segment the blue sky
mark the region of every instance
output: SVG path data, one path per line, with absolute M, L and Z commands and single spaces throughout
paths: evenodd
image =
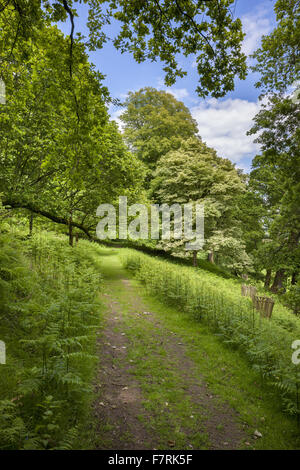
M 90 53 L 90 60 L 100 72 L 106 75 L 105 83 L 113 97 L 123 100 L 129 91 L 136 91 L 143 87 L 149 86 L 169 91 L 178 99 L 184 102 L 198 123 L 199 133 L 204 141 L 218 151 L 219 156 L 225 157 L 236 163 L 239 168 L 249 171 L 252 159 L 259 150 L 258 146 L 253 143 L 253 137 L 246 136 L 246 132 L 251 126 L 252 119 L 261 106 L 258 100 L 259 91 L 254 87 L 255 77 L 253 73 L 249 73 L 245 81 L 237 80 L 235 90 L 229 93 L 223 98 L 218 100 L 210 98 L 205 99 L 199 98 L 195 91 L 198 79 L 193 57 L 187 58 L 179 57 L 180 62 L 188 73 L 183 79 L 179 79 L 174 86 L 167 88 L 163 81 L 164 77 L 163 66 L 160 62 L 146 62 L 142 64 L 137 64 L 129 53 L 122 54 L 115 49 L 110 42 L 103 49 Z M 235 9 L 235 15 L 241 18 L 246 35 L 243 46 L 244 50 L 247 55 L 253 52 L 259 45 L 261 36 L 270 32 L 275 24 L 274 6 L 275 0 L 236 0 Z M 85 25 L 87 16 L 87 6 L 83 5 L 79 7 L 79 17 L 75 19 L 75 31 L 87 36 L 88 32 Z M 119 123 L 118 118 L 123 109 L 111 107 L 110 111 L 111 117 Z M 63 32 L 68 34 L 71 26 L 67 22 L 59 25 Z M 117 24 L 112 24 L 109 32 L 112 37 L 117 28 Z

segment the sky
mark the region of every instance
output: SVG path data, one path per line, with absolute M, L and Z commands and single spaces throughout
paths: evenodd
M 258 145 L 253 142 L 254 137 L 246 135 L 247 130 L 251 129 L 253 116 L 260 110 L 259 91 L 254 85 L 258 77 L 249 70 L 246 80 L 242 81 L 237 79 L 235 85 L 235 90 L 220 99 L 211 98 L 201 99 L 195 91 L 198 81 L 197 71 L 193 57 L 187 58 L 179 56 L 179 60 L 187 72 L 187 76 L 177 80 L 176 84 L 171 87 L 164 86 L 164 79 L 163 64 L 159 61 L 155 63 L 148 61 L 138 65 L 129 53 L 122 54 L 115 49 L 111 43 L 107 43 L 103 49 L 88 53 L 90 60 L 101 73 L 105 75 L 104 83 L 108 88 L 112 97 L 124 101 L 128 92 L 149 86 L 172 93 L 176 99 L 184 102 L 197 122 L 200 136 L 205 143 L 217 150 L 219 156 L 229 159 L 246 172 L 250 172 L 252 159 L 259 151 Z M 243 50 L 248 56 L 259 46 L 262 35 L 267 34 L 274 28 L 275 24 L 274 6 L 275 0 L 236 0 L 232 9 L 235 16 L 241 18 L 246 35 L 243 44 Z M 75 33 L 80 32 L 87 37 L 88 31 L 86 27 L 87 5 L 81 5 L 78 10 L 79 15 L 75 20 Z M 120 125 L 119 117 L 123 108 L 111 106 L 109 110 L 110 116 Z M 70 30 L 70 24 L 66 22 L 59 25 L 60 29 L 67 35 Z M 117 24 L 111 24 L 111 36 L 117 29 Z

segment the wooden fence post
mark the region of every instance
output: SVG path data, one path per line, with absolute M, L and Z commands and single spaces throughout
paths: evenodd
M 271 318 L 274 305 L 274 300 L 270 298 L 261 296 L 254 296 L 252 299 L 254 307 L 260 312 L 261 316 L 269 319 Z
M 257 291 L 256 287 L 250 285 L 249 288 L 249 295 L 252 299 L 256 296 L 257 292 Z
M 257 291 L 256 287 L 249 285 L 242 284 L 241 287 L 241 295 L 244 296 L 250 296 L 252 298 L 256 296 Z
M 246 296 L 247 295 L 246 290 L 247 292 L 247 286 L 244 284 L 242 284 L 241 287 L 241 294 L 242 296 Z

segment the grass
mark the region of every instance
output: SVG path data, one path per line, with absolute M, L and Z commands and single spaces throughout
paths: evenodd
M 207 449 L 210 444 L 205 428 L 205 412 L 200 406 L 196 409 L 185 390 L 184 376 L 181 365 L 175 358 L 171 356 L 161 342 L 172 332 L 184 343 L 185 351 L 195 367 L 195 373 L 207 383 L 212 394 L 216 396 L 221 410 L 224 403 L 228 403 L 238 414 L 238 423 L 244 428 L 245 438 L 241 448 L 270 449 L 292 449 L 299 448 L 299 437 L 295 420 L 283 415 L 278 393 L 272 391 L 260 382 L 260 375 L 249 367 L 248 361 L 235 350 L 220 341 L 219 337 L 213 334 L 210 328 L 183 311 L 167 305 L 154 297 L 138 279 L 134 279 L 129 273 L 121 269 L 116 255 L 103 259 L 102 269 L 104 276 L 104 290 L 120 303 L 121 307 L 123 323 L 119 328 L 126 333 L 130 346 L 128 350 L 128 360 L 133 361 L 134 376 L 139 382 L 144 398 L 145 414 L 140 417 L 151 433 L 159 436 L 159 448 L 168 448 L 168 442 L 173 439 L 177 448 L 194 448 Z M 149 312 L 153 312 L 163 326 L 160 330 L 152 323 L 142 316 L 138 318 L 131 313 L 141 310 L 143 304 Z M 119 280 L 129 276 L 134 290 L 128 290 Z M 256 429 L 264 435 L 261 439 L 253 440 L 253 434 Z M 216 424 L 222 430 L 223 422 Z
M 144 257 L 151 269 L 152 280 L 159 278 L 155 294 L 149 287 L 145 274 L 139 280 L 121 266 L 117 251 L 82 241 L 73 249 L 69 248 L 65 237 L 49 233 L 39 233 L 30 240 L 25 239 L 22 231 L 16 229 L 14 234 L 0 234 L 1 269 L 0 274 L 0 312 L 1 318 L 0 337 L 7 344 L 7 365 L 0 365 L 0 449 L 37 449 L 62 448 L 93 449 L 105 442 L 108 447 L 114 423 L 106 426 L 98 433 L 92 410 L 92 402 L 101 397 L 101 392 L 91 392 L 97 364 L 95 356 L 96 331 L 103 328 L 101 308 L 95 298 L 107 291 L 119 303 L 121 323 L 115 328 L 125 333 L 128 343 L 127 358 L 131 363 L 133 376 L 140 386 L 144 411 L 138 418 L 157 440 L 159 449 L 187 448 L 204 449 L 210 448 L 212 430 L 207 430 L 207 410 L 201 401 L 195 401 L 189 392 L 189 381 L 199 380 L 200 385 L 207 384 L 221 417 L 224 404 L 229 404 L 236 413 L 236 423 L 243 431 L 242 448 L 269 449 L 295 449 L 300 447 L 299 438 L 295 420 L 283 414 L 278 392 L 262 383 L 259 371 L 251 368 L 248 361 L 237 349 L 237 344 L 223 343 L 211 323 L 201 322 L 180 304 L 175 295 L 172 305 L 167 304 L 165 293 L 158 292 L 164 265 L 168 273 L 176 272 L 176 289 L 183 289 L 180 296 L 186 300 L 188 291 L 181 280 L 187 276 L 193 276 L 193 281 L 209 285 L 209 293 L 224 291 L 225 299 L 237 301 L 239 287 L 234 280 L 222 278 L 202 270 L 195 271 L 191 268 L 160 261 L 153 269 L 154 258 Z M 275 331 L 298 332 L 299 322 L 279 306 L 274 321 Z M 154 322 L 142 315 L 133 315 L 144 309 L 153 313 Z M 222 433 L 226 427 L 222 419 L 214 425 L 216 433 Z M 135 260 L 132 251 L 121 249 L 121 256 Z M 126 444 L 134 438 L 130 433 L 123 433 L 121 441 Z M 171 353 L 175 344 L 184 350 L 183 356 Z M 192 366 L 187 372 L 181 361 L 184 355 Z M 253 434 L 256 429 L 262 433 L 262 439 L 253 440 Z M 131 278 L 131 288 L 125 285 L 121 279 Z M 122 368 L 123 363 L 116 360 L 115 365 Z M 241 299 L 246 307 L 248 299 Z
M 132 307 L 128 293 L 125 288 L 121 289 L 119 276 L 127 276 L 120 268 L 117 258 L 111 257 L 108 264 L 104 261 L 102 271 L 106 277 L 104 284 L 104 290 L 109 293 L 120 302 L 123 322 L 117 329 L 120 333 L 125 331 L 126 336 L 130 344 L 127 358 L 132 364 L 134 368 L 133 375 L 140 385 L 144 398 L 143 403 L 145 410 L 145 415 L 141 415 L 140 419 L 150 432 L 159 437 L 159 449 L 172 448 L 167 444 L 171 441 L 176 442 L 177 448 L 190 448 L 191 442 L 194 448 L 207 448 L 208 440 L 203 429 L 200 434 L 201 420 L 201 412 L 195 420 L 190 417 L 192 406 L 189 396 L 184 391 L 184 380 L 176 362 L 169 358 L 164 347 L 160 344 L 166 332 L 158 332 L 153 324 L 145 321 L 138 322 L 132 316 Z M 117 360 L 114 364 L 118 367 L 123 367 Z M 188 437 L 183 430 L 189 430 Z
M 299 398 L 300 382 L 300 371 L 291 361 L 291 346 L 294 340 L 300 337 L 299 320 L 281 306 L 277 307 L 271 320 L 263 318 L 254 310 L 250 298 L 242 297 L 233 280 L 221 279 L 210 273 L 181 266 L 174 266 L 167 262 L 160 260 L 125 249 L 122 253 L 123 264 L 129 269 L 147 286 L 147 290 L 150 295 L 163 299 L 165 304 L 171 306 L 175 305 L 203 324 L 233 348 L 239 348 L 247 358 L 249 362 L 260 374 L 262 380 L 278 390 L 281 394 L 282 402 L 286 412 L 300 418 Z

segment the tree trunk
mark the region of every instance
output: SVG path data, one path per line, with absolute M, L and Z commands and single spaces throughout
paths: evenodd
M 290 236 L 289 247 L 291 251 L 295 250 L 298 248 L 299 244 L 300 233 L 298 232 L 292 232 Z M 297 282 L 298 272 L 297 268 L 298 268 L 297 264 L 292 267 L 296 270 L 292 272 L 291 285 L 295 285 Z
M 69 244 L 72 248 L 73 246 L 73 231 L 72 218 L 72 214 L 70 215 L 69 224 Z
M 214 252 L 212 251 L 213 252 L 209 252 L 208 257 L 208 261 L 212 263 L 214 263 Z
M 285 271 L 284 269 L 280 269 L 276 271 L 276 272 L 274 280 L 270 290 L 274 293 L 278 293 L 279 290 L 284 288 L 283 285 L 283 284 L 285 277 Z
M 292 274 L 291 285 L 296 285 L 297 281 L 298 274 L 297 272 L 293 272 Z
M 271 269 L 267 269 L 266 275 L 265 278 L 264 287 L 265 289 L 269 289 L 271 280 L 272 271 Z
M 29 219 L 29 234 L 30 238 L 32 236 L 33 226 L 33 214 L 30 214 Z
M 193 266 L 196 267 L 197 267 L 197 252 L 198 254 L 197 250 L 194 250 L 193 253 Z

